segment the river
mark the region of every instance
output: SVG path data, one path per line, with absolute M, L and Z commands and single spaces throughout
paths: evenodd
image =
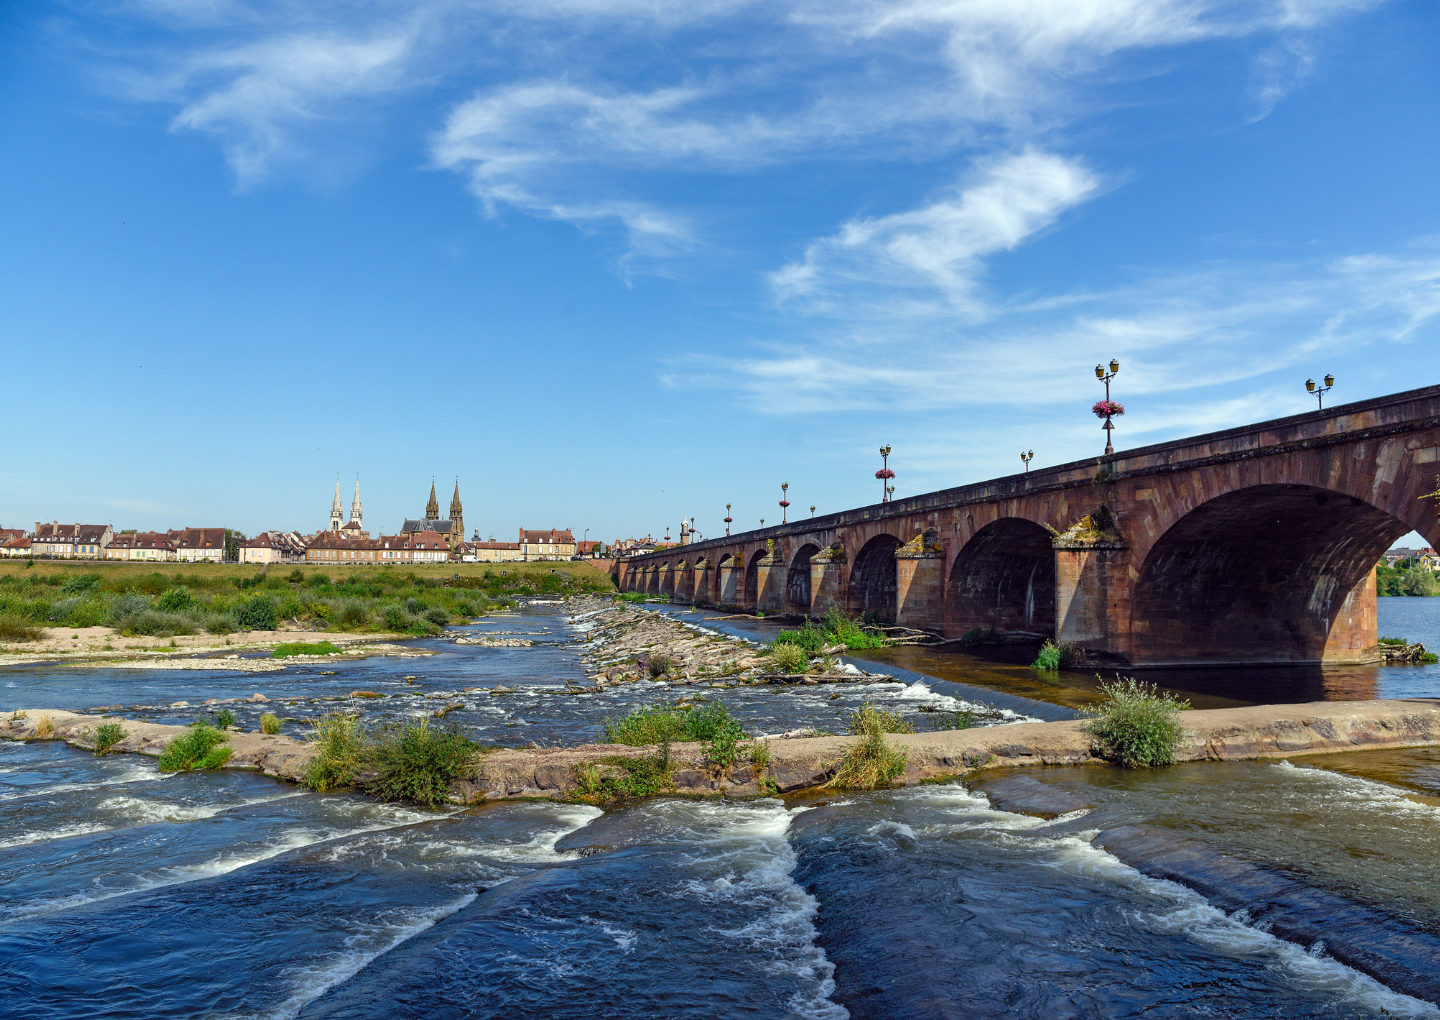
M 152 759 L 120 754 L 101 758 L 62 745 L 0 742 L 0 970 L 7 976 L 3 1012 L 12 1017 L 993 1017 L 1435 1017 L 1440 958 L 1440 753 L 1430 750 L 1365 752 L 1285 762 L 1228 762 L 1135 772 L 1106 768 L 997 770 L 976 781 L 843 796 L 812 794 L 742 803 L 663 798 L 615 809 L 519 802 L 433 813 L 348 795 L 318 795 L 247 771 L 159 775 Z M 123 715 L 187 722 L 204 700 L 264 693 L 271 701 L 237 710 L 247 728 L 264 709 L 286 716 L 288 733 L 353 689 L 393 695 L 360 703 L 379 718 L 462 705 L 446 717 L 488 743 L 571 742 L 596 738 L 605 718 L 675 693 L 643 682 L 588 695 L 565 692 L 565 680 L 585 681 L 578 659 L 584 631 L 549 604 L 478 621 L 474 633 L 527 632 L 533 648 L 489 648 L 419 641 L 439 654 L 427 659 L 378 658 L 264 674 L 29 666 L 0 669 L 0 708 L 126 706 Z M 896 683 L 796 689 L 757 687 L 712 691 L 755 733 L 836 724 L 836 713 L 872 697 L 908 714 L 987 702 L 1015 717 L 1067 718 L 1094 684 L 1088 673 L 1044 676 L 1004 657 L 905 648 L 867 656 L 896 675 Z M 1173 672 L 1160 679 L 1200 704 L 1344 696 L 1440 696 L 1440 669 L 1402 665 L 1273 675 L 1267 670 Z M 1381 630 L 1425 641 L 1440 635 L 1440 599 L 1381 599 Z M 711 626 L 761 635 L 772 623 L 728 620 Z M 1050 803 L 1049 819 L 1012 809 Z

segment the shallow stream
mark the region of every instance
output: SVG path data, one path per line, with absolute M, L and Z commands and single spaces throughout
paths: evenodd
M 159 775 L 152 758 L 99 757 L 57 744 L 0 743 L 0 972 L 6 975 L 5 1015 L 19 1017 L 1058 1017 L 1440 1017 L 1440 882 L 1440 752 L 1374 751 L 1285 762 L 1233 762 L 1137 772 L 1100 768 L 1010 769 L 971 783 L 742 803 L 661 799 L 610 810 L 549 803 L 510 803 L 432 813 L 347 795 L 317 795 L 247 771 Z M 636 683 L 589 695 L 564 691 L 566 679 L 584 683 L 583 631 L 548 604 L 478 622 L 476 632 L 524 631 L 533 648 L 486 648 L 435 642 L 436 657 L 293 666 L 271 674 L 24 666 L 0 669 L 0 708 L 127 706 L 119 715 L 188 722 L 205 700 L 264 694 L 270 702 L 232 706 L 248 728 L 265 709 L 286 716 L 290 733 L 355 689 L 393 696 L 353 701 L 370 715 L 391 718 L 461 704 L 445 717 L 490 744 L 571 743 L 598 738 L 606 718 L 677 694 L 661 684 Z M 1021 664 L 925 649 L 872 654 L 900 679 L 887 685 L 709 690 L 756 734 L 807 726 L 837 727 L 836 713 L 872 698 L 922 720 L 921 706 L 953 708 L 984 700 L 1028 717 L 1067 717 L 1093 681 L 1083 674 L 1045 679 Z M 1166 683 L 1194 698 L 1267 701 L 1290 682 L 1249 670 L 1207 694 L 1205 676 L 1174 675 Z M 1373 691 L 1440 696 L 1440 671 L 1424 667 L 1375 668 Z M 765 624 L 721 620 L 714 625 L 759 634 Z

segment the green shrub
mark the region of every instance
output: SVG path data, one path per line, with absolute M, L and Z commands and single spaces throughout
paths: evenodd
M 215 714 L 214 721 L 214 725 L 221 730 L 226 730 L 236 725 L 236 718 L 233 712 L 229 708 L 221 710 Z
M 769 647 L 767 659 L 764 668 L 766 672 L 777 674 L 797 674 L 807 669 L 809 656 L 805 648 L 795 643 L 781 643 L 777 641 Z
M 424 717 L 419 720 L 387 727 L 378 732 L 363 753 L 363 759 L 368 769 L 376 773 L 376 778 L 364 784 L 367 792 L 387 800 L 402 799 L 433 808 L 448 802 L 451 783 L 457 779 L 474 777 L 480 747 L 456 729 L 432 729 Z
M 442 627 L 450 622 L 451 617 L 449 612 L 442 608 L 437 607 L 429 610 L 423 614 L 425 618 L 432 623 Z
M 837 606 L 832 606 L 827 612 L 823 622 L 823 627 L 826 639 L 832 644 L 842 644 L 852 651 L 885 647 L 888 643 L 884 637 L 864 631 L 861 627 L 851 620 Z
M 844 789 L 872 789 L 889 787 L 904 771 L 907 761 L 907 749 L 902 746 L 893 748 L 886 740 L 886 716 L 867 703 L 851 714 L 852 731 L 859 737 L 848 749 L 835 774 L 826 786 Z
M 68 577 L 64 580 L 61 586 L 61 593 L 69 595 L 80 594 L 90 592 L 99 588 L 101 584 L 101 575 L 97 573 L 87 573 Z
M 357 713 L 330 712 L 313 719 L 309 738 L 316 746 L 316 756 L 308 765 L 302 781 L 313 790 L 324 792 L 349 786 L 357 772 L 361 771 L 361 760 L 364 747 L 364 736 Z
M 825 636 L 823 631 L 813 625 L 810 621 L 806 621 L 804 627 L 798 630 L 783 630 L 777 635 L 772 644 L 772 653 L 776 646 L 790 644 L 798 647 L 810 657 L 819 654 L 825 646 Z
M 1379 644 L 1395 646 L 1405 646 L 1409 644 L 1408 640 L 1403 638 L 1387 636 L 1383 636 L 1378 639 Z
M 413 596 L 407 598 L 404 604 L 405 611 L 412 616 L 422 616 L 429 607 L 429 603 L 420 598 Z
M 672 659 L 662 654 L 652 654 L 641 659 L 639 664 L 649 675 L 653 679 L 658 679 L 668 673 L 673 667 Z
M 126 731 L 121 723 L 114 721 L 102 722 L 96 729 L 94 754 L 98 756 L 105 755 L 117 744 L 125 738 Z
M 869 732 L 872 728 L 879 727 L 880 732 L 912 734 L 916 732 L 914 726 L 893 710 L 875 707 L 869 702 L 865 702 L 860 708 L 850 712 L 848 722 L 850 732 L 855 735 L 863 735 Z
M 240 628 L 234 616 L 222 613 L 206 615 L 203 622 L 204 629 L 211 634 L 223 635 L 233 633 Z
M 128 618 L 122 621 L 121 632 L 127 635 L 140 635 L 160 637 L 195 634 L 198 630 L 192 620 L 184 616 L 150 610 Z
M 329 577 L 325 574 L 317 571 L 308 577 L 307 582 L 310 587 L 318 587 L 327 586 L 331 583 Z
M 24 618 L 8 613 L 0 614 L 0 641 L 35 641 L 43 637 L 43 629 L 28 623 Z
M 265 713 L 260 716 L 259 722 L 262 733 L 269 734 L 277 734 L 281 732 L 282 722 L 280 718 L 273 713 Z
M 670 741 L 710 741 L 723 732 L 734 731 L 737 740 L 743 737 L 743 731 L 738 722 L 731 717 L 723 704 L 712 702 L 699 707 L 674 705 L 662 705 L 640 708 L 619 719 L 607 720 L 604 725 L 606 742 L 635 746 L 658 745 Z
M 704 742 L 703 749 L 705 756 L 710 760 L 723 768 L 728 768 L 735 764 L 741 756 L 740 742 L 744 736 L 739 724 L 719 728 Z
M 339 608 L 332 617 L 333 622 L 339 626 L 347 629 L 358 628 L 368 623 L 369 615 L 365 608 L 360 602 L 353 600 L 347 600 Z
M 158 766 L 161 772 L 171 772 L 198 769 L 214 769 L 223 766 L 233 753 L 231 748 L 223 746 L 229 739 L 227 734 L 211 727 L 202 721 L 196 721 L 188 732 L 173 739 L 159 758 Z
M 389 630 L 402 632 L 408 630 L 416 623 L 416 618 L 407 612 L 402 606 L 392 605 L 387 607 L 384 613 L 384 624 Z
M 1072 646 L 1065 643 L 1057 644 L 1047 639 L 1042 645 L 1031 668 L 1051 671 L 1068 668 L 1074 664 L 1076 657 Z
M 282 658 L 300 655 L 326 655 L 340 653 L 344 650 L 325 639 L 318 642 L 309 643 L 301 641 L 281 643 L 273 649 L 272 658 Z
M 155 608 L 165 612 L 178 612 L 185 609 L 190 608 L 196 604 L 196 599 L 185 585 L 165 591 L 156 601 Z
M 1179 713 L 1190 708 L 1189 702 L 1179 700 L 1170 694 L 1160 694 L 1155 685 L 1119 677 L 1113 682 L 1100 681 L 1100 689 L 1106 698 L 1102 701 L 1081 711 L 1092 718 L 1085 728 L 1094 739 L 1099 755 L 1128 767 L 1153 767 L 1172 763 L 1186 732 L 1178 719 Z
M 240 606 L 236 612 L 236 619 L 242 629 L 272 631 L 276 629 L 278 618 L 274 601 L 267 595 L 255 595 Z

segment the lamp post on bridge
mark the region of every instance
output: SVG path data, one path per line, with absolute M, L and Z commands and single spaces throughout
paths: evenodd
M 778 505 L 782 508 L 782 525 L 788 523 L 788 507 L 790 504 L 787 499 L 788 491 L 788 482 L 781 484 L 782 492 L 782 498 Z
M 1317 397 L 1317 409 L 1323 409 L 1323 395 L 1333 387 L 1335 377 L 1331 374 L 1327 374 L 1324 378 L 1324 386 L 1319 388 L 1313 379 L 1307 379 L 1305 384 L 1306 390 Z
M 1034 456 L 1034 451 L 1030 450 L 1028 453 L 1024 452 L 1020 453 L 1020 458 L 1024 464 L 1026 473 L 1028 473 L 1029 464 Z
M 810 508 L 811 516 L 812 514 L 812 520 L 815 515 L 816 510 L 816 506 L 813 504 Z
M 1105 384 L 1105 399 L 1092 407 L 1093 413 L 1104 419 L 1103 428 L 1106 432 L 1105 456 L 1111 456 L 1114 452 L 1111 436 L 1113 428 L 1112 417 L 1125 414 L 1123 405 L 1110 400 L 1110 383 L 1119 370 L 1118 360 L 1112 359 L 1107 373 L 1104 365 L 1097 365 L 1095 369 L 1096 377 Z
M 888 444 L 879 448 L 879 452 L 882 457 L 882 469 L 876 472 L 875 477 L 882 480 L 882 502 L 888 502 L 893 489 L 888 483 L 890 479 L 894 479 L 894 472 L 888 468 L 888 457 L 892 448 Z
M 724 519 L 724 522 L 726 526 L 726 535 L 729 536 L 731 532 L 731 524 L 733 519 L 730 515 L 732 504 L 726 504 L 726 515 Z

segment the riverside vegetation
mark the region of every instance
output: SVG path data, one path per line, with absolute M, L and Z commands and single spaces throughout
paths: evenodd
M 512 604 L 516 595 L 566 595 L 611 590 L 610 579 L 586 564 L 516 564 L 499 571 L 465 563 L 466 572 L 396 568 L 349 568 L 335 574 L 313 569 L 195 564 L 185 571 L 164 572 L 136 564 L 91 565 L 91 569 L 35 569 L 34 562 L 0 572 L 0 641 L 33 641 L 42 637 L 42 627 L 112 627 L 125 636 L 169 637 L 207 632 L 220 635 L 249 630 L 272 631 L 284 623 L 303 628 L 350 632 L 395 632 L 416 636 L 437 635 L 443 626 Z M 304 650 L 290 654 L 324 654 L 318 651 Z
M 1161 694 L 1155 685 L 1117 676 L 1113 682 L 1099 681 L 1104 700 L 1083 710 L 1090 719 L 1086 729 L 1094 739 L 1100 756 L 1131 768 L 1152 767 L 1172 764 L 1186 733 L 1178 716 L 1191 707 L 1188 701 L 1179 700 L 1169 693 Z
M 456 780 L 476 777 L 480 757 L 486 750 L 455 728 L 431 727 L 427 718 L 367 728 L 356 713 L 335 711 L 314 721 L 312 736 L 317 751 L 304 776 L 305 785 L 321 792 L 353 788 L 384 800 L 405 800 L 427 807 L 439 807 L 448 801 L 450 785 Z

